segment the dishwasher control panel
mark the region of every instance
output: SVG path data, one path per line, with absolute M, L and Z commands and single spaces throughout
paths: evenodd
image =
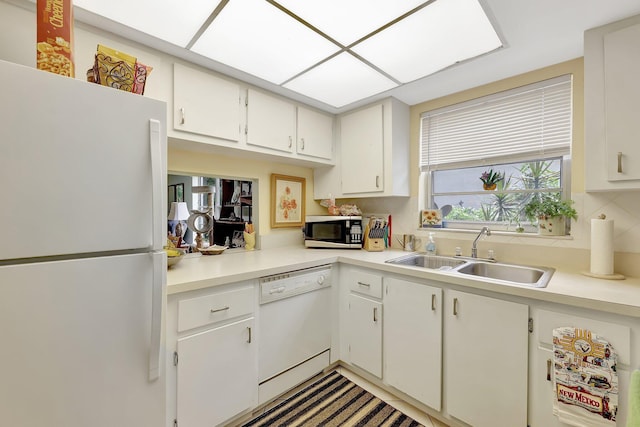
M 262 304 L 304 293 L 313 291 L 331 286 L 331 265 L 324 265 L 322 266 L 263 277 L 259 279 L 260 289 L 260 304 Z

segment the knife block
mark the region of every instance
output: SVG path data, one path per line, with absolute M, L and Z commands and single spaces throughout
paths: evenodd
M 384 238 L 366 238 L 364 244 L 363 248 L 368 251 L 384 251 L 385 247 Z

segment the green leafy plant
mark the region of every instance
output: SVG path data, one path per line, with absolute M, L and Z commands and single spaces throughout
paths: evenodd
M 547 194 L 534 198 L 525 205 L 524 213 L 531 222 L 537 219 L 545 219 L 553 217 L 561 217 L 577 219 L 577 212 L 573 207 L 573 200 L 562 200 L 558 194 L 552 195 L 545 195 Z
M 504 173 L 501 174 L 500 172 L 494 172 L 491 168 L 489 171 L 485 171 L 481 174 L 480 179 L 485 185 L 489 185 L 496 184 L 504 179 Z

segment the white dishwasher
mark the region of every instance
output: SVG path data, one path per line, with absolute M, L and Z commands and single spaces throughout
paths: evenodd
M 259 352 L 258 372 L 259 376 L 259 404 L 264 403 L 320 372 L 330 364 L 331 328 L 331 265 L 325 265 L 316 267 L 260 278 L 260 305 L 258 334 Z

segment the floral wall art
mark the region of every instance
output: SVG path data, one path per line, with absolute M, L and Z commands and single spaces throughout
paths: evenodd
M 271 227 L 299 227 L 304 224 L 305 208 L 305 178 L 274 174 L 271 174 Z

